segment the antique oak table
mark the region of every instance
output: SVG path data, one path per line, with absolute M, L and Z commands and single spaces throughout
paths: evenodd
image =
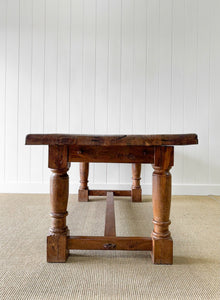
M 170 213 L 171 195 L 171 175 L 169 171 L 173 165 L 175 145 L 183 145 L 198 144 L 197 134 L 157 135 L 81 135 L 59 134 L 29 134 L 26 138 L 26 145 L 49 145 L 49 161 L 48 165 L 52 172 L 50 184 L 50 195 L 52 224 L 49 235 L 47 238 L 47 262 L 66 262 L 70 249 L 97 250 L 132 250 L 151 251 L 153 263 L 158 264 L 172 264 L 173 260 L 173 243 L 169 229 L 170 222 L 169 217 Z M 138 198 L 140 163 L 152 164 L 154 170 L 153 175 L 153 189 L 152 193 L 153 213 L 153 223 L 154 227 L 152 232 L 151 237 L 117 237 L 115 231 L 114 203 L 113 198 L 114 195 L 127 195 L 126 191 L 106 191 L 107 197 L 105 232 L 105 236 L 70 236 L 66 222 L 69 187 L 69 178 L 67 173 L 71 162 L 81 162 L 83 173 L 87 173 L 83 167 L 90 162 L 111 163 L 132 163 L 134 167 L 133 176 L 133 190 L 137 189 L 137 194 L 132 196 L 133 201 Z M 86 182 L 81 182 L 82 198 L 86 196 Z M 99 195 L 104 194 L 101 190 Z

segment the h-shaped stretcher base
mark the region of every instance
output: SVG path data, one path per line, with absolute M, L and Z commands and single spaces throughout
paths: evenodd
M 106 205 L 106 210 L 105 227 L 104 236 L 64 236 L 58 237 L 49 235 L 47 238 L 48 248 L 48 253 L 47 262 L 65 262 L 68 257 L 69 250 L 73 249 L 76 250 L 117 250 L 140 251 L 151 251 L 153 262 L 157 264 L 172 264 L 172 239 L 170 238 L 165 241 L 155 240 L 150 237 L 117 237 L 116 234 L 115 222 L 114 201 L 114 191 L 110 192 L 107 192 Z

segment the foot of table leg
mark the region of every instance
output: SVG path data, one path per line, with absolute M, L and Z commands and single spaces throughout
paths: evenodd
M 141 177 L 140 179 L 141 169 L 141 164 L 137 163 L 133 163 L 132 166 L 132 185 L 131 192 L 132 202 L 141 202 L 142 200 L 142 191 L 140 183 Z
M 152 241 L 152 253 L 151 251 L 152 262 L 155 264 L 173 264 L 173 243 L 172 238 L 168 239 L 164 239 L 160 240 L 154 239 Z
M 78 201 L 81 202 L 88 202 L 89 197 L 88 196 L 88 190 L 80 190 L 79 188 L 78 193 Z
M 89 191 L 87 183 L 88 183 L 89 165 L 89 163 L 83 163 L 85 162 L 81 163 L 80 164 L 80 187 L 78 191 L 78 201 L 83 202 L 87 202 L 89 198 Z
M 155 147 L 155 162 L 153 166 L 154 170 L 153 175 L 153 191 L 152 195 L 153 207 L 153 219 L 154 229 L 152 233 L 152 257 L 153 263 L 158 264 L 173 264 L 173 242 L 170 233 L 169 228 L 170 222 L 169 218 L 170 214 L 171 194 L 171 175 L 169 171 L 173 164 L 173 147 Z
M 66 262 L 67 258 L 68 258 L 69 252 L 67 248 L 67 236 L 63 235 L 55 236 L 57 235 L 51 235 L 47 236 L 47 262 Z

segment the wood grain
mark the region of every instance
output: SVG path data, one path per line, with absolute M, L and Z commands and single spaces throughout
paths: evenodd
M 69 146 L 69 150 L 68 161 L 73 162 L 97 162 L 120 163 L 129 163 L 136 162 L 149 163 L 153 163 L 154 159 L 154 147 L 138 146 L 107 146 L 103 147 L 97 146 Z
M 67 243 L 68 245 L 68 249 L 83 250 L 124 250 L 133 251 L 131 250 L 138 251 L 151 251 L 152 249 L 152 239 L 148 237 L 118 237 L 86 236 L 70 236 Z
M 109 192 L 113 192 L 114 196 L 119 196 L 117 197 L 124 196 L 131 196 L 131 191 L 129 190 L 89 190 L 89 196 L 107 196 L 105 195 Z
M 153 263 L 160 264 L 172 264 L 173 260 L 173 245 L 171 235 L 169 230 L 169 226 L 171 222 L 169 218 L 170 214 L 171 198 L 171 175 L 169 171 L 173 165 L 173 147 L 165 146 L 167 147 L 155 147 L 155 161 L 153 166 L 154 170 L 153 175 L 153 190 L 152 194 L 153 214 L 153 220 L 154 228 L 152 233 L 152 237 L 153 241 L 156 240 L 153 244 L 152 255 Z
M 140 178 L 141 172 L 141 164 L 139 163 L 133 163 L 132 166 L 132 188 L 131 190 L 132 202 L 141 202 L 142 200 L 142 192 L 140 183 L 141 177 Z
M 50 235 L 47 239 L 47 258 L 48 262 L 65 262 L 68 256 L 69 249 L 99 250 L 151 250 L 152 259 L 155 264 L 173 264 L 173 243 L 169 229 L 170 222 L 171 188 L 171 177 L 170 170 L 174 163 L 174 145 L 153 145 L 159 141 L 175 141 L 179 143 L 191 143 L 193 138 L 197 143 L 197 136 L 193 134 L 191 135 L 179 135 L 179 138 L 172 135 L 161 136 L 155 135 L 153 139 L 152 136 L 97 136 L 81 135 L 77 136 L 65 135 L 48 135 L 46 134 L 41 137 L 41 143 L 45 138 L 49 143 L 49 167 L 52 171 L 50 193 L 52 225 L 50 229 Z M 86 192 L 83 196 L 84 200 L 88 201 L 89 190 L 87 185 L 88 179 L 89 161 L 108 162 L 118 162 L 123 163 L 130 159 L 132 163 L 132 189 L 131 193 L 133 201 L 140 201 L 141 197 L 140 175 L 141 171 L 141 163 L 152 163 L 154 168 L 153 177 L 153 220 L 154 228 L 150 238 L 130 237 L 116 237 L 114 202 L 114 193 L 119 191 L 107 191 L 106 212 L 105 228 L 104 237 L 69 237 L 68 227 L 66 225 L 69 180 L 67 172 L 70 165 L 70 161 L 77 161 L 81 162 L 80 169 L 80 175 L 81 183 L 79 191 Z M 36 135 L 27 135 L 27 143 L 35 142 Z M 142 145 L 149 137 L 151 137 L 151 146 Z M 121 145 L 114 145 L 118 142 Z M 98 191 L 101 194 L 105 191 Z M 113 145 L 108 145 L 111 141 Z M 55 144 L 52 143 L 56 140 Z
M 116 236 L 115 221 L 114 203 L 114 197 L 113 192 L 107 192 L 106 205 L 106 209 L 105 226 L 105 230 L 104 235 L 107 236 Z
M 75 145 L 90 146 L 94 145 L 111 146 L 127 146 L 131 145 L 142 146 L 149 146 L 172 145 L 181 145 L 198 144 L 198 139 L 196 134 L 192 133 L 193 134 L 185 134 L 151 135 L 82 135 L 60 134 L 30 134 L 26 136 L 26 145 L 50 145 L 54 144 L 61 145 Z
M 50 196 L 51 212 L 52 224 L 50 228 L 50 234 L 47 239 L 47 262 L 65 262 L 68 256 L 67 241 L 66 237 L 70 233 L 66 224 L 66 216 L 68 215 L 67 208 L 69 192 L 69 177 L 67 173 L 69 168 L 69 164 L 67 161 L 67 146 L 51 145 L 49 148 L 49 166 L 52 172 L 50 182 Z
M 88 183 L 89 167 L 89 163 L 83 163 L 81 161 L 80 166 L 80 186 L 78 192 L 78 201 L 83 202 L 89 201 L 88 200 L 88 195 L 89 197 L 88 190 Z

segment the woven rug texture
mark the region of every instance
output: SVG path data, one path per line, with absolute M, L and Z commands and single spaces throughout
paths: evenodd
M 119 300 L 128 299 L 136 300 L 141 299 L 170 299 L 220 299 L 220 197 L 214 196 L 174 196 L 172 200 L 170 229 L 174 242 L 174 264 L 171 266 L 151 264 L 150 252 L 104 251 L 72 251 L 66 263 L 50 264 L 46 262 L 46 237 L 51 220 L 49 216 L 50 208 L 48 195 L 18 194 L 0 194 L 0 299 L 54 299 L 115 299 Z M 118 236 L 150 236 L 152 229 L 152 206 L 151 197 L 144 195 L 142 203 L 131 203 L 130 198 L 115 198 L 116 230 Z M 76 195 L 70 195 L 68 207 L 69 214 L 67 220 L 71 235 L 103 235 L 105 220 L 105 197 L 94 198 L 88 203 L 78 202 Z

